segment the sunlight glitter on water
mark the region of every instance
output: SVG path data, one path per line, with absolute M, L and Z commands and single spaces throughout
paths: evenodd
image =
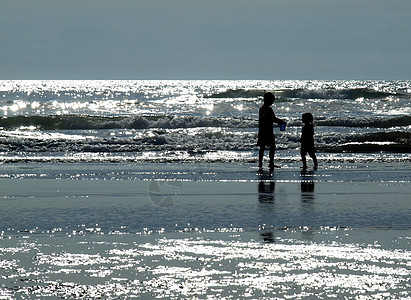
M 288 298 L 313 297 L 324 298 L 332 296 L 344 297 L 357 295 L 365 299 L 382 297 L 389 295 L 396 298 L 405 296 L 410 286 L 408 279 L 411 274 L 409 267 L 411 255 L 405 248 L 392 249 L 376 244 L 364 245 L 345 241 L 337 236 L 353 236 L 359 232 L 335 230 L 327 233 L 333 235 L 332 240 L 310 241 L 295 239 L 291 236 L 275 237 L 275 243 L 266 243 L 250 238 L 249 233 L 238 232 L 234 233 L 189 233 L 130 235 L 97 235 L 85 235 L 68 238 L 64 237 L 32 236 L 25 240 L 14 238 L 5 240 L 0 250 L 1 260 L 1 277 L 4 283 L 0 290 L 0 295 L 27 295 L 34 292 L 37 297 L 49 295 L 87 297 L 104 297 L 110 299 L 123 296 L 180 297 L 211 297 L 223 299 L 235 298 L 278 297 Z

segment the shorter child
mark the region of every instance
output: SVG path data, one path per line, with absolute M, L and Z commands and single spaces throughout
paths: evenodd
M 301 142 L 301 154 L 303 165 L 303 170 L 306 170 L 307 166 L 306 159 L 306 154 L 308 153 L 313 160 L 314 166 L 314 170 L 318 170 L 318 164 L 317 159 L 315 154 L 314 139 L 314 135 L 313 116 L 312 114 L 307 112 L 307 113 L 302 114 L 302 121 L 304 125 L 302 129 Z

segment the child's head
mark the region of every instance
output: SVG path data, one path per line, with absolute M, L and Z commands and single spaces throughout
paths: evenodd
M 313 121 L 313 115 L 311 113 L 307 112 L 305 113 L 303 113 L 302 116 L 302 122 L 308 124 L 306 123 L 311 123 L 312 125 Z
M 264 104 L 270 106 L 274 103 L 275 97 L 273 93 L 269 92 L 268 92 L 264 94 L 264 99 L 263 97 L 264 103 Z

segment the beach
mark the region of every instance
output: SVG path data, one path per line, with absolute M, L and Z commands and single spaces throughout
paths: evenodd
M 411 220 L 410 216 L 411 154 L 411 81 L 296 80 L 0 80 L 0 299 L 120 299 L 131 298 L 154 299 L 300 299 L 304 298 L 409 299 Z M 286 131 L 274 126 L 276 150 L 274 163 L 280 167 L 270 172 L 267 152 L 264 159 L 262 172 L 258 168 L 258 113 L 265 91 L 271 91 L 276 98 L 272 107 L 277 117 L 287 122 Z M 315 150 L 320 165 L 316 171 L 310 158 L 307 170 L 303 171 L 300 152 L 302 126 L 301 115 L 306 112 L 313 113 Z
M 406 165 L 372 163 L 344 165 L 326 165 L 316 171 L 301 172 L 298 165 L 288 165 L 269 173 L 259 174 L 253 164 L 208 163 L 198 166 L 194 164 L 90 164 L 20 164 L 3 165 L 1 213 L 1 298 L 100 298 L 109 299 L 132 297 L 149 298 L 235 299 L 240 298 L 329 298 L 407 298 L 410 287 L 410 176 Z M 13 169 L 14 179 L 6 175 L 9 168 Z
M 214 299 L 218 300 L 257 299 L 411 299 L 411 76 L 410 1 L 166 1 L 104 1 L 2 0 L 0 6 L 0 275 L 0 300 L 29 299 Z

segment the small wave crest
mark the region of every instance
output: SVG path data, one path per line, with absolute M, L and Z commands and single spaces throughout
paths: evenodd
M 327 135 L 317 138 L 317 149 L 322 152 L 331 153 L 341 153 L 345 152 L 360 153 L 376 153 L 380 152 L 401 153 L 411 153 L 411 132 L 407 131 L 391 131 L 389 132 L 374 132 L 362 134 L 347 134 L 342 136 L 334 135 L 333 136 Z
M 76 153 L 83 152 L 98 152 L 105 153 L 157 151 L 191 151 L 205 153 L 217 151 L 257 151 L 256 143 L 257 135 L 256 130 L 226 129 L 207 127 L 206 128 L 176 129 L 167 129 L 151 128 L 140 131 L 128 130 L 122 130 L 116 131 L 111 134 L 99 134 L 94 131 L 88 133 L 84 131 L 74 131 L 70 134 L 64 134 L 57 132 L 45 132 L 20 130 L 0 132 L 0 151 L 5 153 L 54 152 Z M 333 153 L 352 152 L 361 153 L 370 152 L 411 153 L 411 132 L 398 130 L 369 132 L 363 133 L 318 131 L 315 136 L 316 146 L 319 152 Z M 300 149 L 299 132 L 291 131 L 276 137 L 276 145 L 278 150 Z

